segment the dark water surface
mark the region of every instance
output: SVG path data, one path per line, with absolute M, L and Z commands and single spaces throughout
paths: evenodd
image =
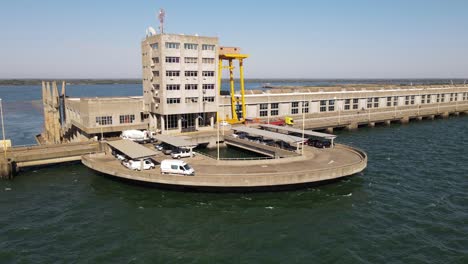
M 176 192 L 145 187 L 114 180 L 89 170 L 78 163 L 28 170 L 11 181 L 0 181 L 0 263 L 468 263 L 468 117 L 463 116 L 444 120 L 415 122 L 405 125 L 361 129 L 356 132 L 338 132 L 338 141 L 360 147 L 369 154 L 369 166 L 363 173 L 332 184 L 285 192 L 230 194 Z M 31 143 L 28 138 L 41 130 L 41 113 L 31 101 L 34 97 L 13 100 L 11 95 L 6 103 L 7 127 L 15 144 Z M 0 88 L 0 97 L 5 97 L 4 89 Z

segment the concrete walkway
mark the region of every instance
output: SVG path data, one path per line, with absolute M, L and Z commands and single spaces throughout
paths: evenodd
M 344 145 L 338 145 L 332 149 L 319 149 L 307 147 L 304 156 L 266 160 L 230 161 L 219 161 L 200 155 L 186 160 L 196 171 L 196 176 L 161 175 L 158 166 L 155 170 L 137 172 L 130 170 L 121 165 L 113 156 L 104 153 L 85 155 L 82 159 L 83 164 L 92 169 L 107 174 L 122 178 L 151 183 L 185 186 L 231 188 L 235 187 L 248 188 L 289 185 L 317 182 L 353 175 L 365 169 L 367 165 L 367 157 L 364 152 Z M 170 156 L 161 155 L 153 157 L 159 162 L 164 159 L 170 159 Z

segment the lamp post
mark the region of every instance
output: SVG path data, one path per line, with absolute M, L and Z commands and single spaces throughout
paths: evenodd
M 2 131 L 3 147 L 5 160 L 7 157 L 7 151 L 6 147 L 5 130 L 4 126 L 3 109 L 3 102 L 1 98 L 0 99 L 0 113 L 1 119 Z

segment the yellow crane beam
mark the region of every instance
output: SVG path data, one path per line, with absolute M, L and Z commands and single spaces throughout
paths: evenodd
M 224 68 L 230 69 L 229 70 L 230 89 L 231 103 L 231 119 L 225 121 L 231 124 L 243 123 L 245 120 L 246 109 L 245 98 L 245 92 L 244 69 L 244 64 L 243 60 L 250 56 L 246 54 L 220 54 L 219 57 L 218 73 L 219 83 L 219 96 L 221 92 L 222 82 L 222 73 Z M 234 77 L 234 60 L 237 60 L 239 63 L 240 79 L 240 98 L 236 98 L 236 93 Z M 237 105 L 240 103 L 242 114 L 241 118 L 237 115 Z M 225 67 L 223 65 L 223 63 L 226 59 L 229 63 L 229 66 Z M 218 112 L 218 123 L 220 120 Z

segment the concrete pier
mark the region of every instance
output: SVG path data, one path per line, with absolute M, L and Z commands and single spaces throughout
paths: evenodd
M 219 161 L 199 155 L 186 161 L 195 169 L 195 176 L 187 176 L 163 174 L 158 169 L 140 172 L 127 169 L 118 162 L 113 156 L 102 153 L 83 156 L 82 163 L 92 169 L 112 176 L 142 182 L 193 188 L 220 188 L 225 189 L 274 187 L 310 183 L 330 180 L 353 175 L 365 169 L 367 165 L 367 155 L 362 151 L 343 145 L 336 144 L 335 148 L 319 149 L 310 147 L 306 149 L 303 156 L 269 160 L 223 161 Z M 159 162 L 167 157 L 162 155 L 152 158 Z
M 39 166 L 74 161 L 80 161 L 82 156 L 86 154 L 99 152 L 102 148 L 99 142 L 89 142 L 75 143 L 65 144 L 41 145 L 25 147 L 13 147 L 8 150 L 6 160 L 4 157 L 0 158 L 0 178 L 5 179 L 12 179 L 18 172 L 22 168 L 33 166 Z

